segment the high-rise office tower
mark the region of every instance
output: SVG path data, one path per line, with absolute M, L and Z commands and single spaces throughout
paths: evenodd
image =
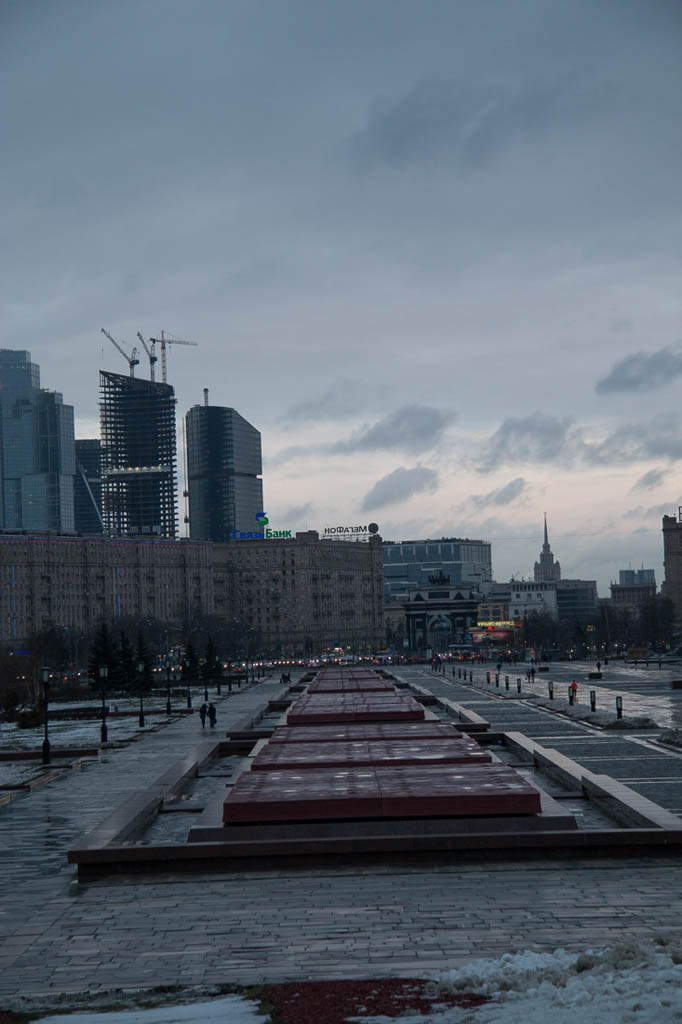
M 7 530 L 20 529 L 32 531 L 50 530 L 62 533 L 74 532 L 74 509 L 73 486 L 75 466 L 74 418 L 72 406 L 64 405 L 61 393 L 40 389 L 40 369 L 32 360 L 28 351 L 0 350 L 0 476 L 2 480 L 2 491 L 0 503 L 0 525 Z
M 260 529 L 255 518 L 263 509 L 261 433 L 232 408 L 208 405 L 208 395 L 206 389 L 204 405 L 193 406 L 186 415 L 187 478 L 190 534 L 192 538 L 217 542 L 231 540 L 233 531 L 252 531 Z
M 102 506 L 102 468 L 101 441 L 97 439 L 77 439 L 75 443 L 76 457 L 76 475 L 74 481 L 74 500 L 75 528 L 78 533 L 103 533 Z
M 100 371 L 100 412 L 102 455 L 102 514 L 105 533 L 116 536 L 153 535 L 161 537 L 175 537 L 177 529 L 176 514 L 176 446 L 174 389 L 170 385 L 131 377 L 107 371 Z

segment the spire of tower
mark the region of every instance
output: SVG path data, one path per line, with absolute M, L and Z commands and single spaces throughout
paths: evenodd
M 547 517 L 545 512 L 544 517 L 544 545 L 548 547 L 549 545 L 548 539 L 547 522 Z

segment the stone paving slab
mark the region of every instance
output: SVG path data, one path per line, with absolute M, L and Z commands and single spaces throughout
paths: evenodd
M 63 772 L 59 780 L 19 797 L 0 810 L 0 1008 L 12 1005 L 21 993 L 49 998 L 63 992 L 103 991 L 122 987 L 143 990 L 156 985 L 245 984 L 309 978 L 345 978 L 396 975 L 407 976 L 520 949 L 551 950 L 560 946 L 573 950 L 635 938 L 680 933 L 682 918 L 682 861 L 664 857 L 599 858 L 529 862 L 441 862 L 408 867 L 396 861 L 317 870 L 116 877 L 80 884 L 64 859 L 70 843 L 104 818 L 124 797 L 157 778 L 201 733 L 196 714 L 119 751 L 107 751 L 97 761 Z M 263 683 L 218 705 L 220 733 L 265 700 L 281 693 L 279 685 Z M 593 737 L 595 731 L 540 711 L 525 721 L 549 735 Z M 428 671 L 414 676 L 423 687 L 442 686 L 444 695 L 463 704 L 472 692 Z M 667 806 L 658 783 L 648 783 L 645 795 Z

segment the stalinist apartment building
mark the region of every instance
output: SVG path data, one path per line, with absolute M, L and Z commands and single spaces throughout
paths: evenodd
M 381 647 L 384 641 L 381 539 L 377 534 L 368 543 L 322 540 L 314 530 L 288 539 L 247 540 L 216 544 L 204 541 L 149 538 L 78 537 L 53 534 L 0 533 L 0 641 L 10 646 L 24 643 L 34 634 L 51 625 L 86 632 L 105 619 L 113 626 L 122 617 L 150 618 L 180 626 L 191 613 L 216 614 L 251 629 L 257 649 L 265 653 L 316 653 L 325 647 L 341 645 Z

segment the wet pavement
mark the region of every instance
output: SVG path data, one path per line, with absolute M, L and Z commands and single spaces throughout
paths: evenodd
M 0 1009 L 19 1005 L 23 993 L 32 1005 L 55 1003 L 62 996 L 80 1004 L 91 994 L 123 989 L 139 993 L 164 984 L 195 990 L 197 986 L 304 979 L 423 975 L 478 957 L 525 949 L 583 948 L 662 934 L 679 934 L 682 918 L 682 861 L 666 856 L 535 860 L 521 863 L 478 860 L 408 864 L 397 858 L 312 869 L 283 863 L 281 870 L 113 876 L 80 883 L 66 860 L 67 848 L 129 796 L 153 781 L 201 737 L 198 715 L 192 715 L 60 773 L 54 780 L 0 808 Z M 478 672 L 478 690 L 415 666 L 399 670 L 404 677 L 464 704 L 488 718 L 496 729 L 516 729 L 589 765 L 593 771 L 613 773 L 667 808 L 682 811 L 682 757 L 655 744 L 657 733 L 611 734 L 535 706 L 531 701 L 484 693 L 485 672 Z M 218 709 L 220 731 L 282 690 L 277 683 L 266 682 L 222 702 Z M 651 691 L 656 680 L 633 672 L 632 680 L 643 680 L 642 695 L 673 716 L 676 695 Z M 169 814 L 167 827 L 185 829 L 184 814 Z M 197 790 L 212 789 L 214 781 L 198 779 Z M 627 671 L 613 682 L 626 692 Z M 627 699 L 637 703 L 639 691 L 629 688 Z

